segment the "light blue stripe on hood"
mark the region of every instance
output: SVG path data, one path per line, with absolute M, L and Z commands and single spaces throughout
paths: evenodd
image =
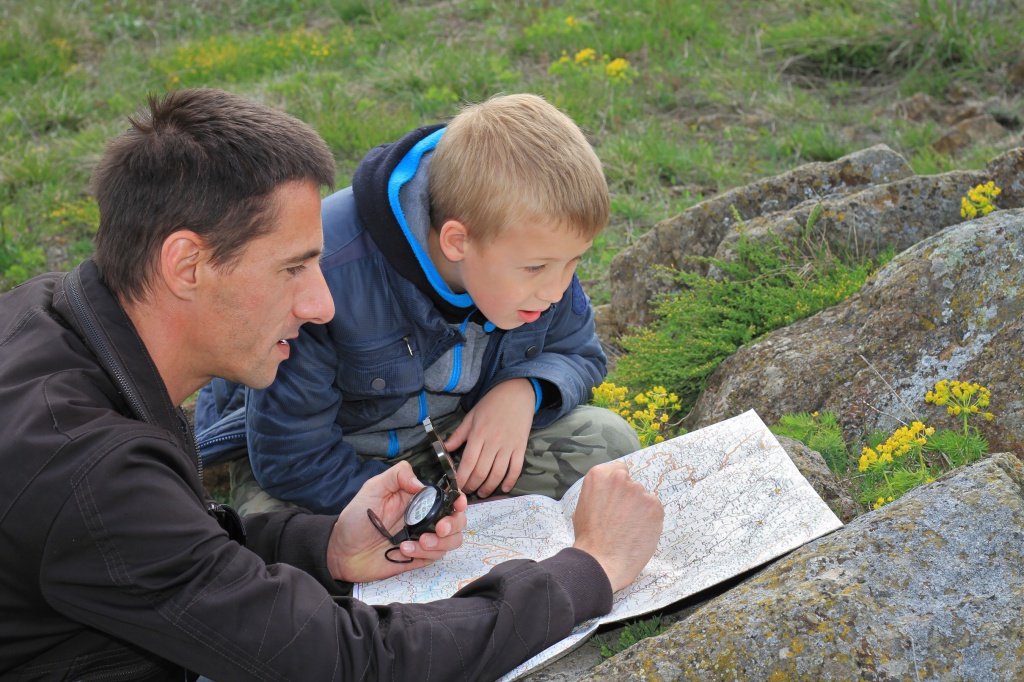
M 399 163 L 391 174 L 388 184 L 388 197 L 391 208 L 402 231 L 427 279 L 439 295 L 448 302 L 458 307 L 467 308 L 474 306 L 471 296 L 467 293 L 457 294 L 452 291 L 437 270 L 423 245 L 411 229 L 400 201 L 400 189 L 415 176 L 420 167 L 420 161 L 425 153 L 434 149 L 446 129 L 439 129 L 416 144 Z

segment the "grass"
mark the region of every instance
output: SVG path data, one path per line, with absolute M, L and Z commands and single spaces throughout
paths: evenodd
M 125 119 L 148 93 L 193 86 L 221 87 L 266 101 L 311 122 L 327 140 L 339 162 L 339 186 L 347 185 L 358 161 L 369 148 L 414 127 L 453 115 L 459 101 L 480 100 L 499 92 L 540 92 L 580 122 L 604 161 L 613 197 L 612 223 L 581 266 L 581 274 L 597 304 L 608 300 L 605 274 L 612 256 L 649 228 L 714 193 L 811 161 L 828 159 L 882 141 L 906 155 L 918 173 L 981 166 L 994 150 L 975 147 L 956 160 L 936 154 L 929 146 L 942 132 L 934 123 L 914 123 L 876 114 L 889 101 L 919 91 L 941 96 L 951 84 L 967 84 L 980 98 L 1007 94 L 1002 75 L 1016 56 L 1024 18 L 1009 2 L 963 3 L 952 0 L 866 0 L 860 4 L 804 0 L 698 2 L 581 0 L 550 3 L 493 3 L 482 0 L 406 3 L 371 0 L 260 0 L 231 4 L 171 0 L 157 5 L 136 0 L 41 0 L 30 3 L 0 0 L 0 177 L 0 291 L 46 269 L 65 269 L 89 253 L 97 218 L 89 206 L 88 174 L 106 139 L 124 129 Z M 616 58 L 629 62 L 614 78 L 607 69 Z M 576 56 L 589 47 L 594 57 L 577 63 Z

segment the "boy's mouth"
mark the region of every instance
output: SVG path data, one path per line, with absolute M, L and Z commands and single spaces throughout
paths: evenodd
M 519 318 L 525 323 L 531 323 L 537 320 L 540 316 L 542 311 L 535 311 L 519 310 L 518 313 Z

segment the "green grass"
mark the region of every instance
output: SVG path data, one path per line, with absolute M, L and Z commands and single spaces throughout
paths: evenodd
M 955 160 L 934 153 L 929 146 L 943 131 L 935 124 L 902 121 L 876 113 L 893 100 L 920 90 L 940 97 L 951 84 L 968 85 L 982 98 L 1006 93 L 1001 75 L 1018 54 L 1024 19 L 1008 2 L 964 3 L 947 0 L 867 0 L 857 3 L 804 0 L 698 2 L 581 0 L 547 3 L 483 1 L 401 3 L 376 0 L 251 0 L 245 3 L 199 3 L 190 1 L 94 0 L 0 1 L 0 291 L 48 268 L 65 268 L 89 253 L 96 215 L 88 210 L 88 175 L 107 138 L 125 129 L 125 118 L 151 93 L 177 87 L 214 86 L 259 98 L 307 120 L 323 134 L 339 161 L 339 185 L 345 186 L 366 150 L 413 127 L 452 116 L 459 101 L 480 100 L 500 92 L 533 91 L 544 95 L 580 122 L 604 161 L 613 198 L 611 225 L 580 267 L 595 302 L 607 301 L 606 271 L 612 256 L 659 221 L 710 195 L 809 161 L 828 160 L 880 141 L 905 154 L 919 173 L 980 166 L 996 150 L 979 146 Z M 609 78 L 607 66 L 620 57 L 630 64 L 622 78 Z M 576 54 L 593 48 L 595 59 L 576 64 Z

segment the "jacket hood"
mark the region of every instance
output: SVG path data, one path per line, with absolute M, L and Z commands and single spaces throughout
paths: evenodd
M 393 143 L 381 145 L 370 151 L 359 164 L 353 178 L 353 192 L 358 210 L 367 231 L 390 265 L 430 298 L 442 315 L 449 321 L 461 321 L 476 307 L 468 293 L 455 293 L 448 287 L 433 264 L 426 249 L 426 235 L 430 225 L 427 173 L 430 158 L 444 131 L 445 123 L 417 128 Z

